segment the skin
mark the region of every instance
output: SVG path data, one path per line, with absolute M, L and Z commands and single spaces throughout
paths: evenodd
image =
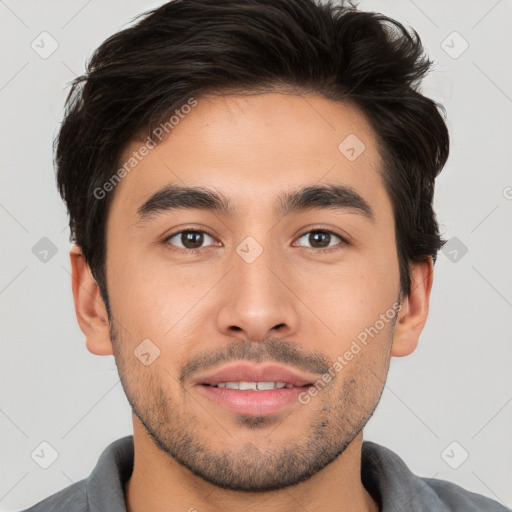
M 376 407 L 382 392 L 392 356 L 408 356 L 416 347 L 427 318 L 432 279 L 432 260 L 412 265 L 413 286 L 395 320 L 389 323 L 307 404 L 293 403 L 274 415 L 240 416 L 202 395 L 192 380 L 224 365 L 223 360 L 213 366 L 199 355 L 223 357 L 230 348 L 234 360 L 273 361 L 319 379 L 309 355 L 315 353 L 331 367 L 363 329 L 373 325 L 396 301 L 399 295 L 399 272 L 392 205 L 381 178 L 381 162 L 374 133 L 362 114 L 354 107 L 313 96 L 268 93 L 256 95 L 198 98 L 198 105 L 117 186 L 107 225 L 107 283 L 113 318 L 110 324 L 97 286 L 78 246 L 70 251 L 76 314 L 90 353 L 101 355 L 114 354 L 124 389 L 133 408 L 135 455 L 134 471 L 124 490 L 129 512 L 194 510 L 227 512 L 243 510 L 286 512 L 309 510 L 377 511 L 378 507 L 360 480 L 362 429 Z M 277 194 L 320 182 L 349 185 L 367 201 L 374 213 L 374 221 L 352 210 L 315 209 L 276 218 L 272 211 Z M 239 211 L 235 217 L 196 210 L 178 210 L 165 213 L 146 223 L 138 222 L 137 209 L 153 193 L 168 183 L 211 188 L 228 196 Z M 181 229 L 211 231 L 213 238 L 205 237 L 201 252 L 191 255 L 180 244 L 180 237 L 164 240 Z M 337 232 L 349 241 L 346 245 L 334 236 L 327 242 L 334 250 L 323 254 L 305 234 L 319 227 Z M 353 163 L 337 149 L 348 134 L 356 134 L 367 148 Z M 133 352 L 143 339 L 149 339 L 160 349 L 160 356 L 149 366 L 142 365 Z M 240 257 L 235 248 L 250 234 L 264 250 L 250 265 Z M 197 369 L 180 382 L 180 373 L 190 361 L 200 362 Z M 136 140 L 126 148 L 125 157 L 142 145 Z M 303 366 L 285 363 L 292 352 Z

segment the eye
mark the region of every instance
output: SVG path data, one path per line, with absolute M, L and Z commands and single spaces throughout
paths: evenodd
M 215 240 L 210 234 L 202 230 L 182 230 L 167 237 L 164 242 L 184 250 L 191 252 L 205 248 L 212 245 Z M 306 243 L 305 247 L 315 249 L 319 252 L 327 250 L 340 244 L 349 244 L 344 238 L 332 231 L 324 229 L 316 229 L 303 234 L 294 245 L 302 241 Z
M 341 243 L 347 243 L 346 240 L 339 235 L 329 230 L 320 229 L 316 230 L 312 230 L 304 234 L 300 237 L 296 243 L 302 240 L 309 244 L 305 246 L 313 249 L 317 249 L 321 251 L 325 249 L 328 249 Z
M 209 240 L 213 241 L 215 239 L 206 232 L 201 230 L 185 230 L 172 234 L 163 241 L 166 243 L 168 242 L 182 249 L 189 250 L 197 250 L 202 248 L 203 244 Z

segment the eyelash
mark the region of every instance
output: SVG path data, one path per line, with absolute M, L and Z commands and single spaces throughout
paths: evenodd
M 331 230 L 320 227 L 310 229 L 297 237 L 297 241 L 304 237 L 306 234 L 317 232 L 326 233 L 333 235 L 341 240 L 341 242 L 331 247 L 318 249 L 310 247 L 303 247 L 313 251 L 316 253 L 325 253 L 332 252 L 339 249 L 342 246 L 349 245 L 349 242 L 341 235 Z M 195 254 L 203 250 L 208 249 L 213 246 L 202 247 L 195 249 L 185 249 L 168 244 L 168 241 L 177 235 L 188 232 L 197 233 L 203 233 L 215 239 L 214 235 L 206 230 L 202 229 L 183 229 L 167 236 L 164 240 L 165 244 L 172 246 L 172 250 L 180 251 L 191 254 Z

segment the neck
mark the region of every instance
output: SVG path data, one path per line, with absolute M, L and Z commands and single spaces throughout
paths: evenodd
M 295 512 L 300 509 L 315 512 L 328 510 L 350 512 L 378 512 L 378 506 L 363 486 L 361 480 L 361 462 L 362 432 L 357 436 L 337 459 L 307 480 L 294 486 L 274 491 L 256 493 L 235 491 L 217 487 L 193 474 L 156 446 L 143 426 L 134 418 L 134 465 L 132 475 L 125 485 L 125 496 L 128 512 L 142 512 L 148 510 L 155 512 L 172 512 L 177 511 L 200 512 L 253 510 L 260 512 Z

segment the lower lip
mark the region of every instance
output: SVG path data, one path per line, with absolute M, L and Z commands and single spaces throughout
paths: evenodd
M 242 391 L 225 388 L 220 388 L 207 385 L 199 385 L 199 387 L 207 396 L 236 413 L 253 416 L 261 416 L 276 413 L 287 406 L 294 403 L 299 404 L 298 396 L 306 390 L 307 386 L 259 391 Z

